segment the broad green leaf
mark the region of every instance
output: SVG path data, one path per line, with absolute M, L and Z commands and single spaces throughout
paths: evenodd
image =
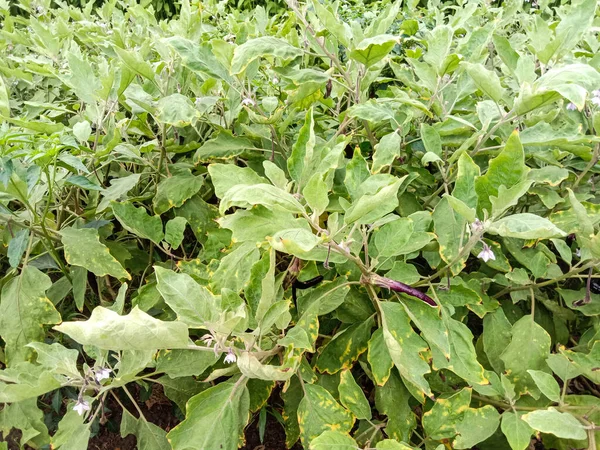
M 273 57 L 280 58 L 284 63 L 292 60 L 303 54 L 302 50 L 293 46 L 284 40 L 269 36 L 266 36 L 248 40 L 243 44 L 235 48 L 231 68 L 231 74 L 239 74 L 245 70 L 251 62 L 260 57 Z
M 457 449 L 469 449 L 474 448 L 476 444 L 484 441 L 494 434 L 500 423 L 500 415 L 496 409 L 492 405 L 487 405 L 479 409 L 468 408 L 465 412 L 461 422 L 457 427 L 458 435 L 454 441 L 453 447 Z
M 361 196 L 358 200 L 354 202 L 346 212 L 345 219 L 346 224 L 356 223 L 361 224 L 371 223 L 382 217 L 386 214 L 392 212 L 398 205 L 397 191 L 402 183 L 403 179 L 398 179 L 390 184 L 382 187 L 375 193 L 371 195 L 367 194 Z
M 305 121 L 299 132 L 298 136 L 292 148 L 291 154 L 287 161 L 288 170 L 293 180 L 295 180 L 299 187 L 303 187 L 312 174 L 304 173 L 308 168 L 313 157 L 315 145 L 314 120 L 312 107 L 306 112 Z
M 60 377 L 58 377 L 51 371 L 40 365 L 35 365 L 31 363 L 14 361 L 9 360 L 11 366 L 1 371 L 0 372 L 0 402 L 5 403 L 10 403 L 21 402 L 28 399 L 32 399 L 61 387 Z
M 78 140 L 82 143 L 88 140 L 92 133 L 92 129 L 90 123 L 87 121 L 79 122 L 73 126 L 73 133 Z
M 334 311 L 343 304 L 350 290 L 347 277 L 338 277 L 330 282 L 326 280 L 314 288 L 306 291 L 302 296 L 298 296 L 297 301 L 298 312 L 303 313 L 316 304 L 318 305 L 318 315 L 324 315 Z
M 22 271 L 20 275 L 10 280 L 2 287 L 0 307 L 0 335 L 5 343 L 6 361 L 11 365 L 30 356 L 31 350 L 24 347 L 28 343 L 43 341 L 45 334 L 44 325 L 59 324 L 62 318 L 50 300 L 46 297 L 45 293 L 52 285 L 51 278 L 34 267 L 27 265 Z
M 432 392 L 427 382 L 423 376 L 430 372 L 430 368 L 422 354 L 428 350 L 428 348 L 424 340 L 417 335 L 410 324 L 410 320 L 403 307 L 399 303 L 385 302 L 379 303 L 382 315 L 384 339 L 391 357 L 395 365 L 398 369 L 404 380 L 412 385 L 419 391 L 428 396 L 432 396 Z
M 349 434 L 336 431 L 327 430 L 322 433 L 311 441 L 309 449 L 312 450 L 355 450 L 357 447 L 356 441 L 349 436 Z
M 18 267 L 21 261 L 22 257 L 26 250 L 30 237 L 30 233 L 28 229 L 22 229 L 15 233 L 10 241 L 8 246 L 7 253 L 9 259 L 9 263 L 11 267 Z
M 72 279 L 72 283 L 73 295 L 76 307 L 80 311 L 82 311 L 84 305 L 85 299 L 85 294 L 87 286 L 87 278 L 88 272 L 85 268 L 77 266 L 72 266 L 70 270 Z
M 244 137 L 232 135 L 230 132 L 224 131 L 220 131 L 215 137 L 205 142 L 199 147 L 194 156 L 194 160 L 198 162 L 203 162 L 218 159 L 229 159 L 242 154 L 247 151 L 252 151 L 257 149 L 250 140 Z
M 93 310 L 89 319 L 85 321 L 66 322 L 54 327 L 54 329 L 69 336 L 82 345 L 89 345 L 108 350 L 136 350 L 182 348 L 186 348 L 188 344 L 188 326 L 181 322 L 169 322 L 158 320 L 143 312 L 136 305 L 128 315 L 122 316 L 104 307 L 98 306 Z
M 198 44 L 180 36 L 173 36 L 166 39 L 166 42 L 173 47 L 178 54 L 182 57 L 183 64 L 191 70 L 203 75 L 207 74 L 231 84 L 231 77 L 225 68 L 214 55 L 209 44 L 205 43 Z
M 77 411 L 73 410 L 74 403 L 70 402 L 67 406 L 67 410 L 65 414 L 61 419 L 58 425 L 58 429 L 52 438 L 52 448 L 59 448 L 65 450 L 87 450 L 88 448 L 91 429 L 84 421 L 84 417 L 79 415 Z M 126 414 L 125 410 L 123 413 Z
M 211 387 L 210 383 L 204 383 L 200 381 L 196 381 L 192 376 L 186 377 L 171 378 L 165 375 L 157 380 L 163 387 L 165 395 L 177 405 L 182 412 L 185 411 L 187 401 L 192 397 Z
M 516 388 L 516 393 L 519 395 L 530 393 L 535 397 L 539 395 L 539 391 L 528 370 L 536 370 L 549 371 L 545 362 L 550 352 L 551 339 L 547 332 L 539 325 L 536 323 L 530 315 L 526 315 L 517 321 L 513 326 L 511 331 L 512 339 L 510 343 L 499 357 L 504 363 L 506 373 L 510 381 L 514 383 Z M 525 341 L 528 345 L 522 345 Z
M 199 114 L 194 105 L 189 98 L 178 93 L 175 93 L 162 98 L 157 102 L 156 113 L 157 120 L 166 124 L 181 128 L 189 125 L 193 123 Z
M 371 170 L 371 172 L 375 174 L 380 172 L 384 168 L 391 165 L 400 155 L 402 138 L 395 130 L 394 132 L 387 134 L 380 139 L 379 143 L 375 146 L 375 150 L 373 154 L 373 160 Z
M 371 408 L 367 399 L 364 393 L 353 377 L 352 373 L 349 369 L 345 369 L 340 374 L 340 383 L 338 387 L 341 404 L 347 409 L 352 412 L 357 419 L 362 419 L 371 420 Z
M 583 424 L 570 414 L 566 412 L 561 412 L 552 407 L 545 410 L 539 410 L 533 411 L 522 416 L 522 420 L 526 422 L 530 427 L 541 432 L 554 434 L 560 438 L 581 440 L 586 439 L 587 435 Z
M 302 258 L 307 253 L 314 249 L 321 241 L 321 239 L 310 231 L 304 228 L 300 228 L 296 229 L 289 229 L 278 231 L 269 241 L 272 247 L 277 251 L 290 254 Z
M 502 236 L 523 239 L 546 239 L 554 237 L 563 237 L 567 234 L 555 226 L 552 222 L 545 218 L 529 213 L 521 213 L 508 216 L 491 223 L 487 228 L 488 232 Z
M 135 53 L 116 46 L 113 46 L 114 51 L 117 53 L 118 57 L 122 60 L 126 67 L 142 77 L 146 78 L 151 81 L 154 81 L 154 72 L 150 64 L 146 61 L 142 59 L 140 55 Z
M 472 78 L 476 85 L 484 94 L 492 99 L 498 104 L 500 104 L 505 93 L 504 89 L 501 85 L 499 77 L 496 73 L 485 68 L 483 65 L 464 62 L 462 63 L 465 67 L 468 74 Z
M 466 220 L 453 210 L 447 197 L 444 197 L 436 206 L 433 213 L 434 229 L 439 245 L 439 253 L 443 260 L 448 264 L 452 264 L 451 269 L 452 273 L 456 275 L 461 272 L 463 268 L 468 255 L 465 255 L 458 260 L 462 246 L 461 244 L 467 239 L 465 230 Z
M 270 381 L 285 381 L 289 379 L 294 375 L 298 365 L 299 358 L 290 365 L 286 364 L 285 366 L 278 366 L 263 364 L 253 355 L 248 352 L 242 352 L 237 359 L 237 363 L 241 373 L 248 378 Z
M 181 349 L 175 349 L 173 350 L 161 350 L 156 357 L 156 371 L 166 373 L 169 377 L 174 378 L 193 376 L 200 376 L 207 369 L 217 362 L 219 356 L 211 351 L 204 351 Z
M 373 319 L 371 318 L 363 322 L 352 325 L 336 334 L 323 348 L 317 359 L 315 367 L 321 372 L 333 374 L 341 370 L 350 368 L 363 352 L 367 350 L 368 343 L 374 323 Z
M 305 447 L 309 446 L 313 439 L 325 431 L 329 430 L 344 433 L 350 432 L 354 422 L 352 415 L 342 407 L 337 402 L 326 389 L 321 386 L 312 384 L 304 383 L 304 389 L 305 395 L 300 402 L 298 408 L 298 419 L 302 442 Z
M 184 238 L 184 234 L 187 223 L 186 218 L 179 216 L 168 221 L 165 227 L 165 240 L 171 247 L 175 249 L 179 248 Z
M 58 343 L 48 344 L 40 342 L 34 342 L 27 345 L 29 347 L 34 349 L 37 354 L 37 363 L 54 372 L 74 378 L 77 378 L 81 376 L 79 371 L 77 368 L 77 359 L 79 355 L 78 351 L 74 349 L 68 349 Z
M 374 239 L 375 245 L 378 251 L 378 257 L 385 258 L 400 255 L 402 250 L 411 239 L 413 233 L 414 227 L 413 221 L 409 218 L 400 218 L 384 225 L 378 230 L 374 232 Z
M 386 415 L 388 419 L 385 429 L 386 435 L 394 439 L 401 441 L 408 441 L 417 425 L 416 417 L 412 409 L 412 398 L 396 370 L 392 370 L 391 375 L 383 387 L 377 386 L 375 400 L 376 407 L 379 413 Z
M 286 346 L 292 346 L 296 349 L 302 349 L 309 350 L 311 353 L 315 351 L 314 346 L 316 340 L 318 336 L 319 321 L 318 318 L 318 304 L 315 303 L 305 311 L 297 322 L 295 326 L 288 330 L 288 331 L 284 337 L 278 341 L 279 345 Z
M 436 129 L 432 126 L 425 123 L 421 123 L 420 130 L 420 134 L 422 142 L 425 148 L 426 152 L 430 152 L 440 157 L 442 156 L 442 145 L 440 136 Z
M 444 75 L 444 62 L 448 55 L 454 30 L 449 26 L 437 26 L 431 31 L 427 37 L 427 51 L 422 59 L 432 67 L 439 76 Z
M 197 193 L 201 188 L 203 184 L 203 178 L 194 176 L 190 174 L 181 174 L 163 179 L 157 186 L 157 192 L 153 199 L 154 213 L 160 215 L 174 207 L 178 207 L 183 205 L 185 201 L 189 199 Z
M 0 115 L 8 118 L 11 114 L 10 113 L 9 92 L 3 77 L 0 76 Z
M 220 292 L 224 287 L 238 293 L 243 289 L 249 281 L 252 265 L 259 260 L 259 252 L 255 244 L 251 242 L 244 242 L 236 246 L 231 252 L 221 259 L 219 266 L 212 276 L 210 285 L 213 292 Z
M 438 308 L 433 308 L 420 301 L 407 301 L 401 300 L 400 302 L 403 306 L 406 312 L 414 324 L 420 329 L 423 336 L 431 347 L 436 347 L 443 355 L 448 360 L 451 354 L 450 349 L 449 331 L 445 322 L 443 321 Z
M 236 450 L 243 430 L 247 423 L 249 407 L 249 395 L 245 384 L 229 382 L 220 383 L 191 398 L 187 403 L 185 420 L 175 427 L 167 434 L 167 438 L 173 450 Z
M 398 37 L 391 35 L 384 34 L 373 37 L 364 39 L 355 46 L 354 49 L 349 52 L 349 57 L 363 64 L 367 68 L 372 66 L 387 56 L 396 44 L 398 41 Z
M 482 334 L 483 347 L 489 362 L 493 369 L 498 373 L 504 372 L 504 363 L 500 357 L 511 341 L 511 331 L 512 325 L 508 320 L 502 308 L 499 308 L 492 313 L 486 315 L 483 320 L 483 336 Z
M 378 450 L 413 450 L 414 447 L 409 446 L 404 443 L 389 439 L 384 440 L 377 443 L 375 448 Z
M 495 158 L 490 161 L 488 170 L 486 174 L 476 179 L 475 184 L 475 188 L 479 201 L 479 208 L 486 209 L 491 213 L 491 196 L 498 196 L 498 189 L 502 184 L 506 188 L 510 188 L 525 179 L 530 169 L 525 165 L 523 148 L 520 141 L 518 132 L 513 132 L 507 141 L 501 153 Z
M 558 384 L 552 375 L 542 371 L 536 370 L 528 370 L 528 372 L 539 389 L 546 397 L 554 402 L 560 402 L 560 388 Z
M 161 450 L 169 447 L 169 443 L 166 437 L 166 432 L 160 427 L 149 422 L 142 417 L 137 419 L 126 410 L 123 410 L 123 414 L 121 420 L 120 431 L 121 437 L 126 437 L 132 433 L 136 438 L 138 447 L 150 450 Z
M 268 184 L 255 184 L 253 185 L 236 185 L 229 189 L 223 197 L 220 204 L 219 209 L 221 213 L 233 206 L 245 207 L 246 208 L 253 205 L 261 205 L 274 210 L 300 214 L 304 212 L 303 206 L 290 194 L 280 189 Z
M 490 196 L 490 201 L 492 205 L 492 212 L 491 217 L 494 218 L 498 217 L 510 207 L 516 205 L 521 197 L 526 194 L 532 184 L 532 180 L 525 180 L 508 189 L 503 185 L 500 186 L 498 190 L 498 197 Z
M 98 230 L 91 228 L 84 228 L 80 229 L 72 228 L 66 228 L 61 230 L 62 242 L 64 246 L 65 258 L 69 264 L 80 266 L 92 272 L 97 276 L 111 275 L 116 278 L 123 279 L 121 278 L 131 279 L 130 275 L 122 266 L 111 254 L 106 246 L 99 241 Z
M 520 414 L 516 411 L 506 411 L 502 414 L 501 423 L 501 427 L 502 431 L 506 437 L 512 450 L 524 450 L 530 446 L 531 436 L 534 431 L 527 423 L 521 419 Z
M 553 372 L 565 382 L 570 379 L 575 378 L 582 374 L 582 373 L 569 358 L 563 354 L 550 354 L 546 360 L 546 362 Z
M 367 357 L 375 383 L 380 386 L 385 385 L 391 374 L 393 363 L 384 340 L 383 331 L 380 327 L 373 334 L 368 343 L 368 352 Z
M 208 171 L 211 177 L 211 180 L 214 187 L 215 194 L 218 198 L 222 198 L 229 189 L 236 185 L 243 184 L 249 185 L 256 184 L 266 183 L 266 179 L 258 175 L 255 171 L 248 167 L 240 167 L 234 164 L 210 164 L 208 167 Z
M 102 191 L 103 189 L 102 187 L 94 183 L 84 176 L 80 175 L 70 175 L 65 181 L 66 184 L 75 186 L 79 187 L 83 189 L 95 191 Z
M 341 44 L 347 48 L 351 48 L 352 36 L 352 32 L 349 26 L 327 8 L 326 4 L 322 4 L 318 1 L 312 0 L 311 4 L 314 8 L 319 21 L 323 24 L 324 28 L 336 38 Z
M 468 410 L 471 399 L 471 388 L 464 388 L 457 393 L 443 398 L 437 398 L 432 408 L 424 414 L 422 420 L 424 429 L 429 438 L 437 440 L 454 438 L 456 436 L 463 417 Z
M 320 216 L 325 210 L 329 204 L 328 189 L 327 185 L 320 174 L 315 174 L 307 183 L 302 192 L 303 196 L 315 215 L 316 216 Z
M 203 286 L 199 285 L 191 276 L 183 273 L 177 273 L 173 271 L 156 266 L 155 270 L 157 282 L 157 288 L 164 300 L 175 312 L 180 320 L 190 327 L 197 328 L 203 327 L 217 319 L 218 311 L 218 305 L 217 301 L 211 292 Z
M 44 413 L 37 407 L 37 399 L 32 399 L 6 405 L 0 413 L 0 432 L 7 437 L 13 428 L 21 432 L 20 440 L 15 439 L 15 443 L 23 449 L 27 443 L 38 448 L 48 444 L 50 440 L 47 427 L 44 422 Z
M 125 203 L 111 202 L 113 212 L 118 220 L 125 229 L 143 238 L 151 240 L 156 244 L 160 244 L 164 236 L 162 222 L 159 216 L 149 216 L 144 208 L 140 206 L 136 208 L 132 203 Z

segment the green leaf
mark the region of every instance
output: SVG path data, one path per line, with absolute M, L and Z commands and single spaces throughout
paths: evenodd
M 137 447 L 150 450 L 160 450 L 171 447 L 166 437 L 166 432 L 161 428 L 149 422 L 142 417 L 137 419 L 126 410 L 124 409 L 121 421 L 120 430 L 121 437 L 126 437 L 131 434 L 135 435 L 137 442 Z
M 437 26 L 431 31 L 427 37 L 427 51 L 423 57 L 424 61 L 432 67 L 439 76 L 444 75 L 444 63 L 448 55 L 453 35 L 453 29 L 449 26 Z
M 391 35 L 384 34 L 373 37 L 364 39 L 356 45 L 354 49 L 349 53 L 349 57 L 363 64 L 367 68 L 372 66 L 387 56 L 391 51 L 398 41 L 398 37 Z
M 504 362 L 506 373 L 510 381 L 514 383 L 516 388 L 516 393 L 519 395 L 530 393 L 535 397 L 539 394 L 538 388 L 528 372 L 529 369 L 538 370 L 549 371 L 545 362 L 550 352 L 551 341 L 550 337 L 546 331 L 532 319 L 531 315 L 525 315 L 513 325 L 511 332 L 513 338 L 499 358 Z M 522 345 L 525 341 L 528 345 Z
M 113 212 L 118 220 L 125 229 L 143 238 L 151 240 L 158 245 L 164 237 L 163 232 L 163 225 L 160 217 L 156 215 L 152 216 L 148 215 L 144 207 L 136 207 L 130 203 L 125 203 L 111 202 Z
M 183 65 L 193 71 L 202 75 L 207 74 L 216 78 L 223 80 L 230 85 L 232 81 L 231 77 L 225 68 L 214 55 L 209 44 L 205 43 L 198 44 L 180 36 L 171 36 L 165 41 L 174 48 L 177 53 L 182 57 Z
M 476 409 L 470 408 L 466 410 L 461 422 L 457 428 L 458 435 L 453 444 L 454 449 L 469 449 L 474 448 L 476 444 L 484 441 L 494 434 L 500 423 L 500 415 L 493 406 L 489 405 Z
M 389 439 L 384 440 L 377 443 L 375 448 L 378 450 L 412 450 L 415 448 L 404 444 L 404 443 Z
M 343 433 L 349 433 L 353 426 L 354 420 L 351 414 L 339 405 L 327 390 L 321 386 L 305 383 L 304 386 L 305 395 L 300 402 L 298 408 L 298 419 L 303 447 L 308 447 L 314 438 L 315 438 L 325 431 L 331 430 Z
M 184 234 L 187 223 L 186 218 L 179 216 L 168 221 L 165 227 L 165 240 L 171 247 L 175 249 L 179 248 L 184 238 Z
M 30 238 L 30 234 L 28 229 L 22 229 L 15 233 L 14 237 L 10 241 L 8 246 L 7 253 L 9 259 L 9 263 L 11 267 L 18 267 L 21 261 L 22 257 L 25 252 Z
M 318 315 L 324 315 L 335 311 L 339 306 L 343 304 L 350 290 L 347 277 L 338 277 L 330 282 L 326 280 L 314 288 L 308 291 L 304 295 L 297 297 L 297 305 L 298 311 L 302 314 L 316 304 L 318 305 Z
M 302 191 L 303 196 L 315 215 L 320 216 L 326 209 L 329 203 L 328 192 L 329 190 L 326 183 L 323 180 L 321 175 L 317 173 L 312 177 L 310 179 Z
M 488 232 L 502 236 L 523 239 L 546 239 L 554 237 L 563 237 L 567 234 L 555 226 L 552 222 L 545 218 L 529 213 L 521 213 L 508 216 L 491 223 L 486 229 Z
M 467 410 L 468 412 L 471 399 L 471 388 L 464 388 L 457 393 L 443 398 L 437 398 L 432 408 L 424 414 L 422 420 L 424 429 L 428 437 L 435 440 L 450 439 L 457 435 L 460 424 Z
M 421 139 L 425 148 L 426 152 L 430 152 L 440 157 L 442 156 L 442 145 L 440 136 L 436 129 L 432 126 L 421 122 L 420 133 Z
M 157 102 L 156 111 L 156 118 L 160 122 L 178 127 L 184 127 L 193 123 L 199 114 L 194 105 L 189 98 L 178 93 L 175 93 L 162 98 Z
M 255 184 L 253 185 L 236 185 L 229 189 L 223 197 L 219 207 L 220 212 L 223 213 L 232 206 L 247 207 L 254 205 L 261 205 L 274 210 L 300 214 L 304 212 L 303 206 L 290 194 L 280 189 L 268 184 Z
M 3 77 L 0 77 L 0 115 L 6 117 L 10 117 L 10 104 L 9 100 L 10 96 L 9 95 L 8 89 L 4 80 Z
M 238 136 L 233 136 L 229 131 L 220 131 L 215 137 L 205 142 L 199 147 L 194 156 L 194 161 L 199 162 L 204 162 L 216 159 L 229 159 L 240 155 L 246 151 L 252 151 L 257 149 L 250 140 L 246 138 Z
M 386 435 L 400 441 L 405 441 L 409 440 L 417 424 L 416 417 L 412 409 L 412 398 L 396 370 L 392 370 L 391 375 L 383 387 L 376 387 L 376 392 L 375 401 L 378 412 L 386 415 L 388 419 L 385 429 Z
M 501 425 L 502 431 L 506 437 L 512 450 L 524 450 L 529 447 L 531 436 L 534 430 L 524 421 L 521 418 L 517 411 L 506 411 L 502 414 Z
M 313 110 L 311 108 L 306 111 L 305 121 L 299 132 L 298 136 L 292 148 L 291 156 L 286 160 L 289 173 L 292 179 L 295 180 L 299 187 L 303 187 L 304 185 L 313 174 L 305 173 L 309 167 L 313 158 L 315 145 L 314 123 Z
M 312 0 L 311 4 L 315 10 L 316 15 L 319 21 L 323 24 L 325 29 L 330 33 L 346 48 L 351 48 L 352 36 L 352 32 L 349 26 L 338 17 L 331 12 L 330 9 L 323 5 L 318 1 Z
M 210 383 L 205 383 L 195 380 L 192 376 L 186 377 L 171 378 L 168 376 L 164 376 L 158 379 L 158 380 L 163 387 L 165 395 L 171 400 L 176 403 L 181 411 L 185 411 L 187 401 L 192 397 L 211 387 Z
M 0 372 L 0 402 L 7 403 L 21 402 L 28 399 L 34 399 L 39 396 L 54 390 L 60 388 L 61 384 L 60 378 L 43 366 L 30 363 L 8 360 L 11 366 Z M 6 407 L 0 414 L 4 412 Z
M 218 361 L 219 356 L 211 351 L 205 351 L 178 349 L 172 350 L 161 350 L 156 357 L 156 371 L 166 373 L 169 377 L 174 378 L 193 376 L 200 376 L 210 367 Z
M 479 201 L 479 205 L 481 209 L 486 209 L 491 213 L 491 196 L 498 197 L 498 190 L 501 185 L 510 188 L 525 179 L 530 169 L 525 164 L 524 152 L 520 141 L 518 132 L 514 131 L 510 136 L 500 154 L 495 158 L 490 161 L 488 170 L 486 174 L 476 179 L 475 184 L 475 188 Z
M 270 381 L 285 381 L 289 379 L 294 375 L 299 363 L 299 358 L 294 357 L 291 361 L 285 361 L 284 365 L 278 366 L 263 364 L 253 355 L 248 352 L 242 352 L 237 359 L 238 368 L 242 374 L 248 378 Z
M 21 434 L 20 439 L 20 448 L 25 448 L 25 444 L 28 443 L 38 448 L 48 444 L 50 438 L 48 434 L 48 430 L 44 422 L 44 414 L 37 406 L 37 399 L 32 399 L 6 405 L 0 413 L 0 430 L 4 436 L 8 436 L 12 429 L 20 430 Z
M 114 51 L 116 52 L 118 56 L 123 62 L 127 68 L 131 70 L 137 74 L 151 81 L 154 81 L 154 72 L 150 64 L 142 59 L 140 55 L 121 48 L 116 46 L 113 46 Z
M 177 315 L 179 320 L 183 322 L 188 326 L 194 328 L 201 328 L 217 320 L 219 309 L 217 301 L 210 291 L 196 282 L 192 277 L 184 273 L 178 273 L 158 266 L 154 266 L 157 282 L 157 288 L 163 298 L 169 307 L 173 309 Z
M 499 308 L 492 313 L 486 315 L 483 320 L 483 333 L 482 337 L 483 343 L 483 347 L 489 362 L 493 369 L 498 373 L 504 372 L 504 363 L 500 357 L 511 341 L 511 331 L 512 325 L 508 320 L 502 308 Z
M 505 93 L 504 89 L 501 85 L 498 75 L 494 72 L 487 69 L 482 65 L 463 62 L 462 65 L 464 65 L 468 74 L 475 83 L 478 89 L 482 91 L 486 95 L 492 99 L 498 104 L 500 104 Z
M 552 375 L 542 371 L 536 370 L 526 370 L 530 375 L 537 386 L 540 390 L 546 397 L 554 402 L 560 402 L 560 388 L 557 382 Z
M 224 287 L 238 293 L 243 289 L 249 281 L 252 265 L 259 260 L 259 252 L 255 244 L 251 242 L 244 242 L 236 246 L 231 252 L 221 259 L 218 269 L 214 273 L 211 280 L 211 289 L 215 292 L 220 292 Z
M 77 123 L 73 127 L 73 133 L 78 140 L 82 143 L 87 141 L 91 135 L 92 129 L 90 123 L 86 120 Z
M 357 419 L 362 419 L 371 420 L 371 408 L 367 399 L 364 393 L 353 377 L 352 373 L 349 369 L 345 369 L 340 374 L 340 383 L 338 387 L 341 404 L 347 409 L 352 412 Z
M 61 323 L 61 316 L 44 293 L 53 285 L 48 276 L 32 266 L 28 265 L 22 271 L 20 275 L 10 280 L 2 287 L 0 307 L 0 335 L 5 343 L 6 360 L 10 365 L 28 357 L 31 351 L 23 346 L 30 343 L 43 340 L 46 334 L 44 329 L 44 325 Z
M 77 378 L 81 376 L 79 371 L 77 368 L 77 360 L 80 353 L 74 349 L 68 349 L 58 343 L 48 344 L 40 342 L 34 342 L 27 345 L 29 347 L 34 349 L 37 354 L 37 363 L 54 372 L 74 378 Z
M 52 439 L 52 448 L 59 448 L 63 450 L 86 450 L 89 448 L 90 428 L 84 421 L 84 417 L 79 415 L 73 408 L 72 402 L 67 405 L 67 411 L 58 424 L 58 429 Z
M 86 269 L 82 267 L 74 266 L 70 270 L 72 279 L 72 283 L 73 295 L 76 307 L 80 311 L 82 311 L 84 305 L 85 299 L 85 294 L 87 286 L 87 277 L 88 273 Z
M 103 189 L 102 187 L 92 182 L 84 176 L 78 175 L 70 175 L 65 181 L 66 184 L 75 186 L 79 187 L 83 189 L 95 191 L 102 191 Z
M 384 339 L 391 357 L 394 363 L 404 380 L 426 395 L 431 396 L 433 395 L 424 375 L 430 372 L 430 368 L 422 354 L 428 350 L 426 343 L 414 331 L 410 324 L 410 320 L 403 307 L 399 303 L 385 302 L 380 302 L 380 307 L 382 315 Z
M 442 319 L 438 308 L 432 308 L 423 302 L 417 301 L 412 301 L 408 302 L 403 300 L 399 300 L 406 312 L 415 325 L 421 330 L 423 336 L 430 346 L 436 347 L 443 355 L 447 359 L 451 358 L 449 334 L 446 324 Z
M 188 344 L 188 328 L 184 323 L 162 321 L 154 318 L 140 310 L 136 305 L 128 315 L 122 316 L 104 307 L 98 306 L 93 310 L 89 319 L 85 321 L 65 322 L 53 328 L 69 336 L 82 345 L 92 345 L 101 349 L 112 350 L 136 350 L 182 348 L 186 348 Z
M 383 331 L 380 327 L 373 334 L 368 343 L 368 351 L 367 358 L 371 368 L 372 375 L 376 384 L 380 386 L 385 385 L 391 374 L 393 363 L 384 340 Z
M 368 320 L 352 325 L 336 334 L 324 347 L 317 359 L 315 366 L 319 371 L 333 374 L 343 369 L 351 368 L 354 363 L 364 351 L 366 351 L 374 322 L 373 318 L 369 318 Z
M 354 202 L 346 212 L 345 219 L 345 224 L 351 224 L 355 222 L 359 224 L 371 223 L 391 212 L 398 206 L 398 202 L 397 193 L 402 183 L 403 179 L 390 180 L 390 184 L 383 186 L 371 195 L 367 194 L 361 196 L 358 200 Z
M 266 36 L 248 40 L 243 44 L 235 48 L 233 58 L 231 65 L 231 74 L 239 74 L 245 70 L 251 62 L 260 57 L 273 57 L 280 58 L 284 63 L 290 61 L 303 54 L 302 50 L 291 45 L 286 41 L 270 36 Z
M 535 430 L 545 433 L 550 433 L 555 435 L 560 438 L 581 440 L 586 439 L 587 435 L 585 428 L 577 419 L 570 414 L 565 412 L 560 412 L 554 408 L 549 408 L 546 410 L 539 410 L 533 411 L 522 416 L 522 420 Z
M 174 207 L 182 206 L 186 200 L 197 194 L 203 184 L 203 178 L 194 176 L 190 174 L 185 175 L 181 174 L 163 179 L 157 186 L 157 192 L 153 199 L 154 212 L 159 215 L 169 210 Z
M 247 388 L 244 384 L 229 382 L 222 382 L 210 388 L 191 398 L 187 403 L 185 420 L 175 427 L 167 434 L 167 438 L 173 450 L 237 450 L 239 440 L 248 419 L 249 403 L 249 396 Z
M 355 450 L 357 447 L 356 441 L 350 437 L 348 433 L 342 433 L 338 431 L 328 431 L 323 432 L 317 437 L 311 441 L 309 449 L 312 450 Z
M 414 227 L 413 221 L 409 218 L 397 218 L 399 219 L 387 223 L 373 233 L 375 245 L 378 251 L 378 256 L 382 258 L 386 258 L 399 255 L 411 239 L 413 233 Z
M 379 143 L 375 146 L 375 150 L 373 154 L 373 160 L 371 170 L 371 172 L 375 174 L 381 172 L 382 169 L 392 164 L 396 158 L 400 157 L 402 137 L 395 131 L 394 132 L 387 134 L 380 139 Z
M 211 180 L 214 187 L 215 194 L 218 198 L 222 198 L 228 190 L 234 186 L 242 184 L 249 185 L 267 183 L 266 179 L 258 175 L 255 171 L 248 167 L 240 167 L 234 164 L 210 164 L 208 167 L 208 171 L 211 177 Z
M 116 278 L 123 279 L 121 278 L 131 279 L 130 275 L 110 253 L 108 248 L 99 241 L 98 230 L 91 228 L 85 228 L 81 229 L 71 228 L 66 228 L 61 230 L 62 242 L 64 246 L 65 258 L 69 264 L 82 267 L 92 272 L 97 276 L 111 275 Z

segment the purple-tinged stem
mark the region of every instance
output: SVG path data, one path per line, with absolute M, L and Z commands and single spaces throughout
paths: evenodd
M 410 296 L 415 297 L 421 300 L 427 304 L 432 307 L 438 307 L 437 303 L 430 297 L 417 289 L 410 286 L 404 283 L 397 281 L 384 277 L 377 275 L 373 275 L 369 278 L 368 282 L 377 286 L 385 288 L 393 291 L 403 293 Z

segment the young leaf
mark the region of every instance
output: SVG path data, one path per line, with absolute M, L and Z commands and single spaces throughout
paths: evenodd
M 137 419 L 126 410 L 123 411 L 120 428 L 121 437 L 125 437 L 131 434 L 135 435 L 137 440 L 137 445 L 141 448 L 152 450 L 161 450 L 169 447 L 169 443 L 166 437 L 166 432 L 158 426 L 145 420 L 145 418 L 141 417 Z
M 581 440 L 586 439 L 587 435 L 584 425 L 580 423 L 577 419 L 567 412 L 560 412 L 554 408 L 549 408 L 546 410 L 539 410 L 533 411 L 522 416 L 522 420 L 526 422 L 531 427 L 536 430 L 546 433 L 550 433 L 555 435 L 560 438 Z
M 367 399 L 366 398 L 364 393 L 360 387 L 356 382 L 350 370 L 345 368 L 340 374 L 340 383 L 338 387 L 341 404 L 347 409 L 352 412 L 357 419 L 362 419 L 371 420 L 371 408 Z
M 112 202 L 111 205 L 116 218 L 125 229 L 143 238 L 151 240 L 156 244 L 160 244 L 164 236 L 162 222 L 159 216 L 149 216 L 143 207 L 136 208 L 132 203 L 124 203 Z

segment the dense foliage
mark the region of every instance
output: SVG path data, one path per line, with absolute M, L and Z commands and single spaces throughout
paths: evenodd
M 600 282 L 600 207 L 598 203 L 600 135 L 600 21 L 596 0 L 580 0 L 558 7 L 543 0 L 527 3 L 510 0 L 497 7 L 480 0 L 454 3 L 383 2 L 351 9 L 346 4 L 293 1 L 273 16 L 263 8 L 235 11 L 221 2 L 181 3 L 179 18 L 159 22 L 145 6 L 108 1 L 96 10 L 37 0 L 20 5 L 28 14 L 11 16 L 9 3 L 0 0 L 0 229 L 2 233 L 0 321 L 2 344 L 0 380 L 0 432 L 20 431 L 20 443 L 35 448 L 86 449 L 90 436 L 104 426 L 107 401 L 124 402 L 120 433 L 137 437 L 139 449 L 235 449 L 243 443 L 244 429 L 257 416 L 262 431 L 268 414 L 283 422 L 289 447 L 299 440 L 305 449 L 524 449 L 537 439 L 548 449 L 596 448 L 600 421 Z M 145 419 L 131 393 L 150 392 L 159 384 L 182 421 L 168 432 Z

